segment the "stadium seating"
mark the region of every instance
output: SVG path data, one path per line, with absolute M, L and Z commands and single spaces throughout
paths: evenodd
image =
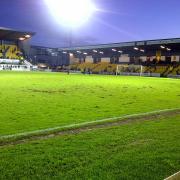
M 76 65 L 71 65 L 71 69 L 75 69 L 77 70 L 84 71 L 89 69 L 92 73 L 97 74 L 103 73 L 107 73 L 111 74 L 116 72 L 116 64 L 111 64 L 107 62 L 102 62 L 98 63 L 84 63 Z
M 83 71 L 89 69 L 92 71 L 97 65 L 98 64 L 88 63 L 81 63 L 83 64 L 79 64 L 78 69 L 78 70 Z
M 70 70 L 77 70 L 78 69 L 78 65 L 80 64 L 72 64 L 69 66 Z
M 149 66 L 147 67 L 146 65 L 144 73 L 158 73 L 162 74 L 166 69 L 168 67 L 164 66 Z
M 100 62 L 102 63 L 98 63 L 96 67 L 91 71 L 94 73 L 100 73 L 107 72 L 107 70 L 109 63 L 105 62 Z
M 115 73 L 117 68 L 117 65 L 115 64 L 109 64 L 107 68 L 107 72 L 110 73 Z
M 180 75 L 180 65 L 176 66 L 175 66 L 172 71 L 171 74 L 174 75 Z
M 0 58 L 9 59 L 20 59 L 22 58 L 21 54 L 22 54 L 18 47 L 15 45 L 0 45 Z
M 70 69 L 73 70 L 83 71 L 82 72 L 85 70 L 91 69 L 90 70 L 92 71 L 97 65 L 98 67 L 98 64 L 90 63 L 89 63 L 85 62 L 87 63 L 74 64 L 70 65 Z
M 144 69 L 143 73 L 157 73 L 164 77 L 167 77 L 169 75 L 179 75 L 180 73 L 180 65 L 174 65 L 176 66 L 171 65 L 165 66 L 165 65 L 163 66 L 148 66 L 147 68 L 147 65 Z
M 117 64 L 112 64 L 107 62 L 93 63 L 86 63 L 88 62 L 84 63 L 70 65 L 70 69 L 73 70 L 78 70 L 83 72 L 89 70 L 93 73 L 96 74 L 115 74 L 117 68 Z M 141 73 L 149 73 L 160 74 L 160 76 L 166 77 L 170 75 L 180 75 L 180 65 L 153 65 L 151 66 L 143 66 L 143 72 Z M 140 73 L 141 69 L 139 68 L 134 68 L 134 70 L 130 72 L 139 73 Z M 127 66 L 127 68 L 123 69 L 127 72 L 128 66 L 127 64 L 126 66 Z

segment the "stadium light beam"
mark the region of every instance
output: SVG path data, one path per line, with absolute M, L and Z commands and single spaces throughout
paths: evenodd
M 88 21 L 96 9 L 95 5 L 93 2 L 93 0 L 44 0 L 51 13 L 54 17 L 61 25 L 72 28 L 74 27 L 78 27 L 80 26 L 87 21 Z

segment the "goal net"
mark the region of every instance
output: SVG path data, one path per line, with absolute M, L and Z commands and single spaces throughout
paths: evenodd
M 116 74 L 117 75 L 131 75 L 138 76 L 142 76 L 142 75 L 144 71 L 144 67 L 141 65 L 117 65 Z

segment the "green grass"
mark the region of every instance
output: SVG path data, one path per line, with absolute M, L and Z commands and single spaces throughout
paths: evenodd
M 0 136 L 5 135 L 31 131 L 66 125 L 111 117 L 144 112 L 152 111 L 160 109 L 175 108 L 179 108 L 180 100 L 180 81 L 175 79 L 148 78 L 132 77 L 124 77 L 88 75 L 72 75 L 53 73 L 28 73 L 6 72 L 0 72 Z
M 0 180 L 9 179 L 117 179 L 162 179 L 176 172 L 180 169 L 180 130 L 180 115 L 174 115 L 168 118 L 161 114 L 161 118 L 147 121 L 129 123 L 121 126 L 103 128 L 77 134 L 69 134 L 45 140 L 38 140 L 17 145 L 0 147 Z M 166 109 L 180 108 L 180 81 L 176 79 L 149 78 L 137 77 L 125 77 L 89 75 L 71 75 L 56 73 L 45 73 L 31 72 L 27 73 L 9 72 L 0 72 L 0 136 L 25 132 L 91 121 L 106 118 Z
M 71 134 L 46 140 L 36 141 L 33 142 L 0 149 L 0 179 L 81 179 L 135 179 L 142 180 L 146 179 L 151 180 L 162 179 L 175 173 L 180 169 L 180 115 L 177 115 L 170 118 L 163 118 L 152 121 L 148 121 L 132 123 L 121 126 L 99 129 L 74 135 Z

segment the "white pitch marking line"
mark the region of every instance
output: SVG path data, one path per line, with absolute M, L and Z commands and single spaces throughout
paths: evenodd
M 176 178 L 178 179 L 178 177 L 180 177 L 180 171 L 163 180 L 176 180 Z M 176 177 L 177 176 L 177 177 Z
M 67 125 L 63 126 L 59 126 L 51 128 L 44 129 L 40 130 L 38 130 L 27 132 L 20 133 L 9 135 L 0 136 L 0 140 L 4 139 L 13 138 L 24 136 L 37 134 L 40 133 L 50 132 L 51 131 L 56 130 L 60 129 L 59 130 L 68 128 L 79 127 L 85 125 L 89 125 L 100 122 L 107 122 L 111 120 L 113 120 L 124 119 L 138 116 L 149 115 L 158 113 L 163 112 L 173 111 L 176 110 L 180 110 L 180 108 L 173 108 L 175 109 L 170 109 L 158 110 L 149 112 L 133 114 L 121 116 L 117 117 L 107 118 L 99 120 L 92 121 L 80 123 Z

